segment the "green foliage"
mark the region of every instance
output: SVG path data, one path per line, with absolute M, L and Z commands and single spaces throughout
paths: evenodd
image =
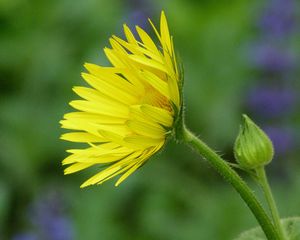
M 115 0 L 90 0 L 84 1 L 56 0 L 0 0 L 0 6 L 0 171 L 0 239 L 12 239 L 13 234 L 28 230 L 28 209 L 37 196 L 44 196 L 49 189 L 59 189 L 66 202 L 66 213 L 71 217 L 75 230 L 76 239 L 150 240 L 154 239 L 175 240 L 201 239 L 206 240 L 230 240 L 242 230 L 254 226 L 256 222 L 234 191 L 220 183 L 220 178 L 185 147 L 171 142 L 162 153 L 151 160 L 120 187 L 114 188 L 113 182 L 83 190 L 78 186 L 98 169 L 64 177 L 60 161 L 67 155 L 64 151 L 75 146 L 58 140 L 62 131 L 58 123 L 63 114 L 70 111 L 67 103 L 74 98 L 71 87 L 83 84 L 80 75 L 84 61 L 105 65 L 102 48 L 108 45 L 108 38 L 113 34 L 120 35 L 123 22 L 128 20 L 130 12 L 127 1 Z M 185 71 L 185 97 L 187 126 L 231 160 L 232 146 L 239 122 L 246 86 L 253 80 L 243 56 L 245 47 L 253 34 L 256 14 L 256 5 L 262 1 L 202 1 L 184 0 L 153 1 L 156 17 L 162 8 L 166 11 L 176 48 L 183 62 Z M 299 214 L 300 198 L 298 194 L 300 183 L 290 186 L 291 176 L 298 176 L 299 162 L 291 163 L 288 158 L 271 163 L 276 171 L 274 180 L 282 181 L 283 190 L 278 189 L 279 205 L 285 215 Z M 287 166 L 285 171 L 277 171 L 280 162 Z M 287 197 L 286 189 L 287 184 L 291 190 Z
M 300 218 L 298 217 L 293 217 L 291 218 L 283 219 L 282 222 L 284 228 L 286 232 L 288 239 L 289 240 L 300 240 Z M 263 233 L 261 229 L 261 228 L 258 227 L 247 231 L 243 233 L 237 238 L 234 240 L 266 240 L 266 238 Z

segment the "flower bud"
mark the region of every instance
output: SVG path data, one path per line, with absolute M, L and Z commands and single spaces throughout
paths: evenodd
M 240 166 L 246 169 L 254 169 L 261 166 L 267 165 L 272 159 L 274 155 L 274 151 L 272 142 L 262 129 L 257 126 L 249 117 L 244 114 L 243 116 L 244 120 L 243 124 L 240 128 L 239 134 L 235 142 L 234 151 L 235 157 Z

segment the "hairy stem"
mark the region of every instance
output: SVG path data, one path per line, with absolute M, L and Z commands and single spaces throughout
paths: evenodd
M 277 228 L 281 239 L 287 239 L 285 232 L 280 221 L 280 218 L 278 210 L 276 206 L 276 202 L 275 201 L 269 184 L 264 167 L 261 167 L 256 170 L 260 184 L 264 193 L 266 199 L 274 222 L 275 227 Z
M 182 124 L 176 131 L 180 130 L 181 139 L 188 145 L 207 160 L 211 165 L 219 174 L 223 176 L 225 180 L 231 184 L 240 195 L 245 202 L 248 206 L 256 218 L 264 232 L 268 240 L 283 240 L 275 229 L 273 224 L 269 217 L 252 191 L 248 186 L 234 170 L 229 166 L 227 162 L 222 159 L 219 155 L 198 138 Z

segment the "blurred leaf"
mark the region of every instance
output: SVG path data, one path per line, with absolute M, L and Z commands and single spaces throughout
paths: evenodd
M 9 206 L 10 202 L 10 189 L 4 184 L 3 180 L 0 180 L 0 238 L 4 231 L 5 229 L 1 226 L 5 226 L 5 221 L 8 215 Z
M 287 236 L 289 240 L 300 240 L 300 217 L 291 217 L 293 218 L 288 218 L 281 220 L 284 228 L 286 232 Z M 237 238 L 234 240 L 265 240 L 267 239 L 262 231 L 260 227 L 244 232 Z

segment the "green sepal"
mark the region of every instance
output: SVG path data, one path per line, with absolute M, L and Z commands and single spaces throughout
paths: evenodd
M 184 140 L 184 102 L 183 97 L 184 77 L 184 68 L 181 60 L 179 59 L 181 58 L 177 58 L 177 63 L 176 63 L 179 68 L 179 77 L 178 88 L 180 96 L 180 104 L 179 109 L 176 107 L 174 103 L 171 103 L 172 106 L 175 111 L 175 115 L 176 117 L 174 121 L 172 135 L 176 142 L 183 142 Z

